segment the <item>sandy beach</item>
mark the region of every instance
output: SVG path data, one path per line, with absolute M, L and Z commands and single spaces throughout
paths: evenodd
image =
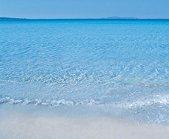
M 153 125 L 141 123 L 137 123 L 133 121 L 130 121 L 102 116 L 90 116 L 86 117 L 80 116 L 69 116 L 49 114 L 48 113 L 42 114 L 38 114 L 15 110 L 15 107 L 13 110 L 9 109 L 5 109 L 0 111 L 1 116 L 0 125 L 0 139 L 125 139 L 168 139 L 169 135 L 169 127 L 160 125 Z

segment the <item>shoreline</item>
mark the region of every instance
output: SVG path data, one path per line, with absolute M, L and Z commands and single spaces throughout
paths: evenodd
M 29 107 L 28 106 L 26 110 L 22 108 L 18 109 L 22 106 L 13 106 L 8 109 L 7 106 L 0 106 L 0 112 L 1 116 L 0 125 L 0 138 L 7 139 L 16 139 L 20 138 L 25 139 L 57 139 L 55 138 L 64 139 L 103 139 L 101 138 L 110 139 L 114 138 L 119 139 L 148 139 L 168 139 L 169 135 L 169 126 L 158 125 L 152 124 L 138 123 L 133 121 L 129 121 L 122 119 L 106 117 L 104 114 L 103 116 L 99 115 L 81 116 L 77 114 L 76 116 L 62 115 L 58 115 L 54 113 L 50 113 L 51 110 L 47 111 L 43 110 L 44 111 L 39 113 L 37 108 Z

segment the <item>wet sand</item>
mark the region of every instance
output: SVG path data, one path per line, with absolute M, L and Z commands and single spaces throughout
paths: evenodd
M 92 115 L 94 116 L 68 116 L 51 114 L 47 112 L 44 114 L 39 114 L 31 113 L 31 111 L 27 112 L 21 110 L 9 109 L 5 109 L 0 106 L 1 121 L 0 119 L 0 139 L 169 139 L 169 127 L 160 125 L 153 125 L 142 123 L 143 124 L 130 121 L 114 118 L 109 118 L 111 117 Z

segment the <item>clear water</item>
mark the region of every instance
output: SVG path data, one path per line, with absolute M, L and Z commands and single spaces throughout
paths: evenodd
M 81 105 L 100 106 L 108 108 L 113 114 L 118 108 L 118 116 L 131 117 L 135 119 L 158 123 L 169 123 L 169 20 L 79 20 L 50 20 L 22 21 L 0 21 L 0 104 L 6 105 L 7 103 L 21 105 L 44 105 L 58 107 L 61 105 Z

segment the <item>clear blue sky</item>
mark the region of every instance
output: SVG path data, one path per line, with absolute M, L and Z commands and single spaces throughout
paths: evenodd
M 3 17 L 8 17 L 41 18 L 87 18 L 108 17 L 114 16 L 127 17 L 150 18 L 169 18 L 169 0 L 0 0 L 0 16 Z

